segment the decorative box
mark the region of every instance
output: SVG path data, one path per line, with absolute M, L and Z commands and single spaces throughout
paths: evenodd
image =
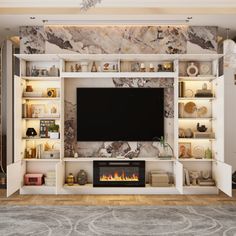
M 60 157 L 60 151 L 58 150 L 55 150 L 51 151 L 43 151 L 41 154 L 41 159 L 59 159 Z
M 24 179 L 25 186 L 26 185 L 42 185 L 43 183 L 43 174 L 25 174 Z
M 193 132 L 193 137 L 196 138 L 207 138 L 205 139 L 211 138 L 215 138 L 215 134 L 211 132 Z

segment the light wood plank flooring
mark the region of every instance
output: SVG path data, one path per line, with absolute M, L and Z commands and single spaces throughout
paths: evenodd
M 236 205 L 236 190 L 233 191 L 233 197 L 231 198 L 222 193 L 218 195 L 20 195 L 17 193 L 7 199 L 5 190 L 0 190 L 0 205 L 99 205 L 151 205 L 218 205 L 225 204 Z

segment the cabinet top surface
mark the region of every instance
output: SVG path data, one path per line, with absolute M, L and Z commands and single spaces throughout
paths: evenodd
M 69 61 L 84 60 L 102 60 L 100 61 L 107 60 L 119 60 L 148 61 L 152 60 L 156 61 L 161 60 L 175 60 L 192 61 L 190 60 L 199 61 L 211 61 L 223 57 L 223 54 L 15 54 L 16 57 L 23 60 L 30 61 L 58 61 L 62 59 L 63 60 Z

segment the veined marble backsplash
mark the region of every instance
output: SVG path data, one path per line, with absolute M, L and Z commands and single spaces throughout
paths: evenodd
M 47 26 L 43 27 L 33 26 L 24 26 L 20 28 L 20 52 L 28 54 L 43 53 L 69 53 L 92 54 L 161 54 L 210 53 L 217 53 L 217 27 L 203 26 L 95 26 Z
M 72 156 L 74 152 L 78 153 L 79 157 L 114 157 L 118 156 L 135 157 L 154 157 L 158 155 L 161 150 L 160 144 L 156 142 L 81 142 L 77 142 L 76 134 L 77 130 L 76 125 L 76 87 L 127 87 L 127 89 L 134 87 L 145 88 L 155 88 L 159 87 L 164 88 L 164 93 L 165 135 L 171 145 L 173 145 L 173 135 L 174 129 L 173 125 L 174 119 L 174 94 L 173 83 L 174 79 L 170 78 L 158 78 L 154 79 L 142 78 L 115 78 L 111 79 L 107 78 L 105 79 L 96 79 L 96 83 L 93 79 L 80 80 L 82 79 L 67 79 L 65 82 L 65 157 Z

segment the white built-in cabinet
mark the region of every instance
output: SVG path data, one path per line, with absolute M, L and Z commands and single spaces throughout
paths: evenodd
M 224 162 L 224 75 L 219 75 L 218 62 L 222 55 L 213 54 L 205 55 L 148 55 L 100 55 L 66 54 L 48 54 L 38 55 L 20 54 L 15 56 L 20 59 L 20 76 L 14 76 L 14 162 L 7 167 L 7 197 L 20 189 L 20 194 L 217 194 L 219 190 L 224 191 L 228 196 L 232 196 L 231 180 L 232 170 L 230 166 Z M 162 169 L 173 173 L 174 179 L 174 185 L 169 187 L 152 187 L 147 183 L 145 188 L 111 188 L 95 188 L 92 186 L 93 160 L 102 160 L 105 158 L 91 157 L 76 158 L 64 156 L 64 85 L 67 78 L 84 80 L 88 79 L 107 78 L 116 78 L 114 77 L 139 78 L 174 78 L 174 112 L 173 139 L 168 141 L 174 146 L 174 157 L 170 160 L 161 160 L 156 157 L 142 158 L 138 160 L 146 160 L 146 172 L 155 169 Z M 35 104 L 57 104 L 58 117 L 53 118 L 60 128 L 60 136 L 58 140 L 44 139 L 37 137 L 33 139 L 25 137 L 25 133 L 28 127 L 36 127 L 36 131 L 39 132 L 39 121 L 49 117 L 31 118 L 27 118 L 23 117 L 22 104 L 27 103 Z M 157 64 L 167 61 L 172 61 L 174 66 L 173 72 L 141 72 L 121 71 L 121 63 L 125 61 L 138 61 Z M 25 155 L 28 146 L 47 142 L 53 145 L 55 142 L 60 152 L 60 159 L 27 159 Z M 209 170 L 216 182 L 216 186 L 185 186 L 184 168 L 191 170 Z M 107 61 L 111 62 L 113 61 L 118 62 L 118 71 L 110 72 L 70 72 L 71 63 L 85 61 L 89 62 L 90 68 L 93 61 L 97 63 Z M 213 159 L 179 158 L 179 142 L 184 142 L 211 148 Z M 211 63 L 212 67 L 212 75 L 203 77 L 190 77 L 185 75 L 181 75 L 180 66 L 183 64 L 192 61 L 198 62 L 205 61 Z M 187 102 L 189 101 L 206 104 L 211 114 L 207 117 L 199 117 L 179 118 L 179 102 Z M 25 173 L 35 172 L 44 174 L 48 171 L 56 171 L 56 186 L 24 186 L 24 177 Z M 179 138 L 179 128 L 183 127 L 195 127 L 197 122 L 206 124 L 215 134 L 214 138 L 201 139 L 189 138 Z M 179 81 L 184 81 L 189 88 L 193 90 L 199 87 L 199 83 L 206 82 L 214 94 L 213 98 L 179 97 Z M 42 68 L 48 68 L 55 64 L 60 70 L 60 77 L 35 77 L 27 76 L 27 67 L 35 66 Z M 24 97 L 23 94 L 28 83 L 34 87 L 43 89 L 52 88 L 57 88 L 58 94 L 55 98 L 41 97 Z M 66 176 L 71 172 L 75 175 L 81 169 L 87 170 L 89 178 L 89 184 L 82 186 L 77 185 L 71 186 L 65 185 Z

